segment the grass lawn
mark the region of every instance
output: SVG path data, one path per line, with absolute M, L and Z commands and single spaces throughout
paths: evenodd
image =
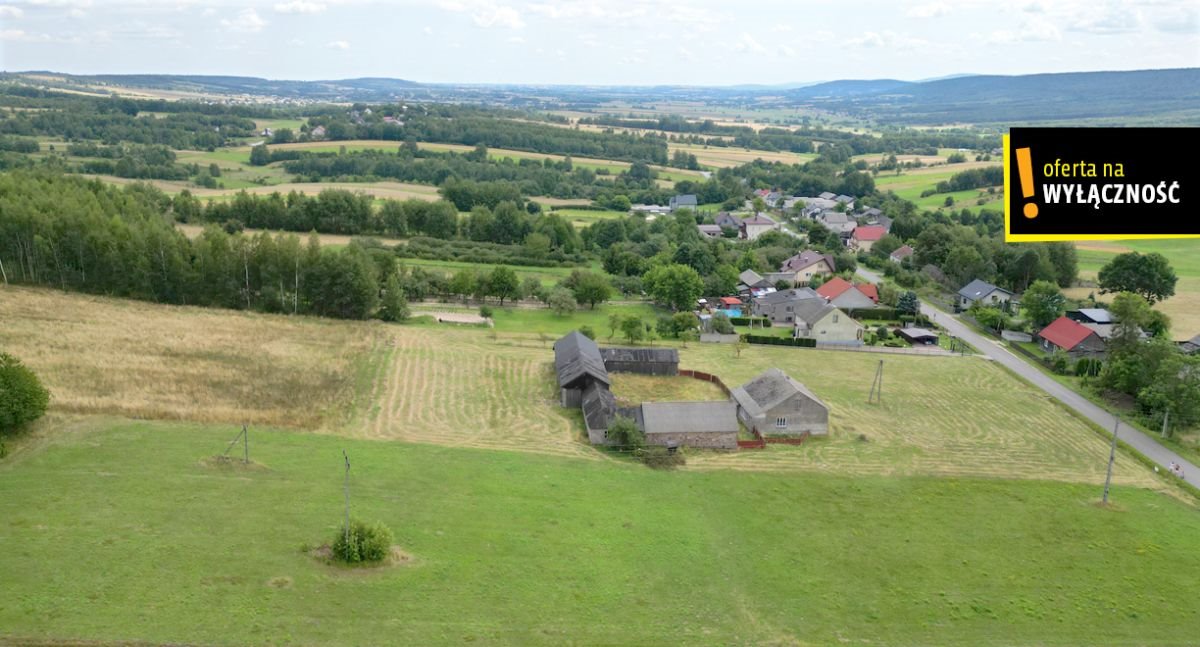
M 609 326 L 608 317 L 615 313 L 624 316 L 636 316 L 653 325 L 659 317 L 669 316 L 671 312 L 648 303 L 633 304 L 600 304 L 593 310 L 585 306 L 568 315 L 561 316 L 544 307 L 499 307 L 492 304 L 494 329 L 502 333 L 529 333 L 551 335 L 551 340 L 583 326 L 591 326 L 601 342 L 608 343 Z M 412 303 L 415 314 L 423 310 L 479 312 L 480 305 L 465 305 L 448 307 L 438 303 Z M 621 343 L 619 330 L 612 343 Z
M 398 258 L 399 263 L 409 266 L 417 266 L 441 271 L 448 275 L 463 269 L 472 269 L 480 271 L 490 271 L 496 266 L 487 264 L 462 261 L 452 261 L 432 260 L 413 258 Z M 510 266 L 519 278 L 534 277 L 540 280 L 545 285 L 552 285 L 569 276 L 573 270 L 581 268 L 565 267 L 540 267 Z
M 251 430 L 251 455 L 260 469 L 208 468 L 202 461 L 224 449 L 236 428 L 94 419 L 51 425 L 0 464 L 0 532 L 5 601 L 0 607 L 0 640 L 245 644 L 681 644 L 755 644 L 1174 645 L 1191 643 L 1200 624 L 1200 581 L 1200 517 L 1187 505 L 1158 493 L 1118 485 L 1111 510 L 1094 505 L 1100 486 L 1018 481 L 696 471 L 658 472 L 628 463 L 362 440 L 258 429 Z M 324 566 L 301 549 L 332 539 L 342 516 L 342 450 L 351 455 L 351 513 L 388 524 L 413 563 L 372 572 Z

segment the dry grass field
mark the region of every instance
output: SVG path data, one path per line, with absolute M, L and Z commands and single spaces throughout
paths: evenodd
M 53 394 L 55 411 L 203 421 L 242 422 L 311 428 L 354 437 L 509 450 L 598 459 L 606 456 L 583 443 L 580 413 L 557 406 L 551 349 L 529 334 L 426 326 L 395 326 L 164 306 L 39 290 L 0 288 L 0 346 L 20 357 L 43 376 Z M 879 357 L 871 354 L 750 346 L 736 359 L 729 346 L 694 344 L 681 351 L 681 367 L 714 372 L 732 387 L 771 367 L 779 367 L 807 385 L 831 407 L 831 435 L 802 446 L 730 453 L 693 452 L 689 469 L 832 472 L 856 475 L 997 477 L 1095 483 L 1103 481 L 1108 443 L 1041 393 L 980 358 L 886 356 L 884 404 L 866 405 L 867 394 Z M 715 387 L 690 379 L 652 378 L 614 375 L 614 391 L 626 401 L 720 398 Z M 1153 474 L 1128 457 L 1118 458 L 1115 481 L 1128 485 L 1163 487 Z
M 52 393 L 52 411 L 148 418 L 317 428 L 340 425 L 354 402 L 356 383 L 375 346 L 381 342 L 380 325 L 160 305 L 43 290 L 0 286 L 0 348 L 20 358 L 38 374 Z
M 483 331 L 412 327 L 391 327 L 386 362 L 382 362 L 363 422 L 347 426 L 347 436 L 431 443 L 452 446 L 515 450 L 549 454 L 597 458 L 603 456 L 589 448 L 582 440 L 582 420 L 578 411 L 559 408 L 552 364 L 552 350 L 540 345 L 521 345 L 492 341 Z
M 1075 243 L 1079 256 L 1079 277 L 1094 286 L 1100 268 L 1117 254 L 1135 251 L 1146 253 L 1157 252 L 1165 255 L 1178 276 L 1175 295 L 1154 306 L 1170 317 L 1172 322 L 1172 336 L 1176 339 L 1188 339 L 1200 333 L 1200 240 L 1186 239 L 1167 240 L 1089 241 Z M 1082 299 L 1093 293 L 1102 300 L 1110 300 L 1112 295 L 1100 295 L 1097 287 L 1076 287 L 1064 291 L 1069 297 Z
M 634 405 L 644 402 L 700 401 L 728 399 L 716 385 L 703 381 L 686 377 L 667 377 L 620 373 L 610 374 L 612 381 L 611 389 L 620 404 L 624 406 Z
M 349 244 L 356 236 L 334 234 L 317 234 L 321 246 L 344 246 Z M 189 238 L 195 238 L 203 232 L 205 227 L 201 225 L 189 224 L 177 224 L 176 228 Z M 311 234 L 300 232 L 287 232 L 271 230 L 265 230 L 246 228 L 242 231 L 245 235 L 252 236 L 264 231 L 271 234 L 290 234 L 299 236 L 306 243 Z M 376 236 L 369 237 L 388 245 L 402 244 L 404 241 L 400 239 Z

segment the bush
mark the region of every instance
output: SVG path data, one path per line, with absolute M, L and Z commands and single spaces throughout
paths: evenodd
M 491 307 L 485 305 L 480 308 L 479 315 L 484 318 L 490 319 L 493 315 L 493 311 Z
M 390 530 L 380 523 L 368 524 L 358 520 L 352 520 L 348 534 L 344 527 L 340 529 L 332 546 L 333 557 L 337 560 L 349 564 L 380 562 L 388 556 L 393 540 L 393 536 Z
M 579 333 L 592 340 L 596 340 L 596 332 L 591 326 L 586 325 L 579 327 Z
M 35 374 L 13 356 L 0 352 L 0 434 L 15 431 L 26 424 L 38 419 L 44 414 L 49 402 L 49 394 Z
M 677 451 L 673 453 L 669 451 L 666 447 L 656 446 L 638 448 L 634 453 L 635 458 L 640 460 L 649 467 L 656 469 L 671 469 L 686 465 L 686 458 L 681 452 Z

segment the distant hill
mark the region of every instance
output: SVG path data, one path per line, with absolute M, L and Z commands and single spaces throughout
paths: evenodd
M 284 80 L 272 80 L 254 77 L 194 75 L 72 75 L 53 73 L 34 73 L 29 75 L 45 74 L 60 78 L 69 83 L 85 85 L 102 85 L 149 89 L 180 91 L 213 94 L 241 94 L 315 100 L 386 100 L 421 87 L 421 84 L 406 80 L 370 77 L 340 80 L 296 81 Z
M 968 122 L 977 123 L 1049 122 L 1062 120 L 1103 119 L 1114 120 L 1150 116 L 1170 116 L 1195 123 L 1200 116 L 1200 68 L 1181 69 L 1049 74 L 1014 76 L 977 75 L 917 83 L 865 81 L 859 89 L 879 85 L 873 92 L 816 95 L 821 86 L 806 88 L 788 96 L 814 106 L 870 117 L 882 122 L 924 124 Z M 830 84 L 854 90 L 856 86 L 841 86 L 849 81 Z
M 788 93 L 787 96 L 794 98 L 852 97 L 885 94 L 903 90 L 916 83 L 890 79 L 880 80 L 841 80 L 821 83 L 801 88 Z

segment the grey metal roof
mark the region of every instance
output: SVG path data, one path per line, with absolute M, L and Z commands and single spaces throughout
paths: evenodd
M 838 310 L 836 306 L 831 305 L 822 298 L 816 299 L 808 299 L 799 301 L 793 305 L 792 313 L 795 321 L 809 324 L 810 326 L 816 323 L 833 311 Z
M 736 406 L 731 401 L 697 401 L 695 402 L 646 402 L 641 405 L 645 433 L 649 435 L 659 433 L 736 433 L 739 429 L 736 414 Z
M 1084 308 L 1077 311 L 1095 324 L 1111 324 L 1115 322 L 1111 312 L 1106 309 L 1100 308 Z
M 916 327 L 908 327 L 904 328 L 898 329 L 898 333 L 908 338 L 939 337 L 938 333 L 928 329 Z
M 696 195 L 692 194 L 681 194 L 675 196 L 670 199 L 670 205 L 674 207 L 685 206 L 695 206 L 698 204 Z
M 585 420 L 586 427 L 590 430 L 606 430 L 617 411 L 615 396 L 608 390 L 597 383 L 593 382 L 585 388 L 581 401 L 581 407 Z
M 836 194 L 826 191 L 828 192 L 823 192 L 818 195 L 821 199 L 832 200 L 836 197 Z
M 773 292 L 756 298 L 755 301 L 760 304 L 770 305 L 788 302 L 789 301 L 799 301 L 816 300 L 825 303 L 813 289 L 805 287 Z
M 959 296 L 972 300 L 977 300 L 982 298 L 994 291 L 1000 291 L 1005 293 L 1011 295 L 1012 293 L 980 279 L 975 279 L 958 291 Z
M 673 348 L 603 348 L 599 350 L 606 367 L 609 362 L 673 363 L 678 365 L 679 359 L 678 350 Z
M 763 281 L 764 277 L 749 269 L 742 272 L 739 276 L 739 280 L 744 284 L 748 286 L 754 286 Z
M 565 386 L 588 374 L 596 380 L 608 385 L 610 381 L 597 345 L 593 341 L 577 331 L 572 331 L 554 343 L 555 357 L 555 365 L 559 386 Z
M 784 401 L 797 394 L 802 395 L 826 409 L 829 409 L 824 402 L 802 384 L 791 378 L 778 368 L 773 368 L 765 371 L 747 383 L 733 389 L 731 395 L 740 406 L 753 416 L 760 416 Z

